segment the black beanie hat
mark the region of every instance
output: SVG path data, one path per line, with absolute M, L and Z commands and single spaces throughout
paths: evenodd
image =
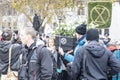
M 86 24 L 82 24 L 79 26 L 75 28 L 77 29 L 75 29 L 77 33 L 82 35 L 86 34 Z
M 96 29 L 91 28 L 91 29 L 88 30 L 86 34 L 86 40 L 93 41 L 91 40 L 95 40 L 98 41 L 99 39 L 99 31 Z

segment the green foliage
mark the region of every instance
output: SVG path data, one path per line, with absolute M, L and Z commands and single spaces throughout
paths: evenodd
M 66 36 L 73 37 L 75 34 L 75 30 L 72 25 L 66 26 L 68 25 L 63 24 L 62 25 L 61 24 L 59 29 L 58 27 L 55 31 L 56 36 L 57 35 Z
M 88 26 L 89 28 L 91 23 L 98 26 L 94 27 L 96 28 L 106 28 L 110 27 L 111 22 L 112 8 L 112 2 L 89 2 L 88 5 Z

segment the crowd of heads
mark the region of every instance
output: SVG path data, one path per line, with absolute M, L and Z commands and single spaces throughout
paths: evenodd
M 4 41 L 14 40 L 14 42 L 18 42 L 17 41 L 21 43 L 22 40 L 22 43 L 26 45 L 28 42 L 29 44 L 29 40 L 31 39 L 33 39 L 37 38 L 37 35 L 39 35 L 39 39 L 43 40 L 43 42 L 47 45 L 45 46 L 50 46 L 51 44 L 51 39 L 54 40 L 54 46 L 55 44 L 55 36 L 46 36 L 44 33 L 38 32 L 37 33 L 33 27 L 24 27 L 26 28 L 22 29 L 22 31 L 14 30 L 12 31 L 11 29 L 7 28 L 3 30 L 1 34 L 1 38 L 0 39 Z M 89 41 L 95 40 L 98 41 L 103 45 L 107 47 L 109 47 L 107 48 L 113 51 L 113 50 L 114 48 L 114 50 L 117 49 L 118 44 L 119 46 L 118 42 L 120 41 L 117 41 L 111 42 L 111 39 L 109 38 L 109 34 L 105 34 L 104 37 L 101 37 L 99 33 L 98 29 L 92 29 L 94 28 L 87 30 L 87 26 L 86 24 L 82 24 L 80 25 L 75 28 L 76 33 L 76 37 L 78 41 L 80 37 L 81 38 L 84 34 L 86 36 L 86 40 Z M 113 48 L 113 44 L 115 47 Z M 112 45 L 112 50 L 111 48 Z

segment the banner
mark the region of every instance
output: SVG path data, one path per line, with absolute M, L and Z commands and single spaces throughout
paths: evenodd
M 112 8 L 112 2 L 89 2 L 88 5 L 88 28 L 94 27 L 95 28 L 109 28 L 111 23 Z

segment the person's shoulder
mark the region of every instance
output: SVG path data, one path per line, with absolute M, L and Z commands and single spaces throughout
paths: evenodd
M 12 44 L 13 46 L 13 48 L 17 49 L 21 49 L 22 47 L 22 45 L 17 43 Z
M 108 49 L 104 47 L 105 53 L 107 56 L 112 56 L 113 54 L 113 52 L 112 52 Z
M 46 53 L 44 52 L 49 51 L 45 45 L 40 45 L 37 47 L 37 51 L 42 53 Z
M 41 51 L 45 54 L 50 52 L 50 51 L 47 47 L 43 46 L 41 49 Z
M 115 56 L 116 55 L 119 55 L 120 53 L 120 49 L 119 51 L 118 49 L 114 51 Z
M 37 52 L 39 56 L 41 55 L 43 57 L 47 57 L 52 55 L 53 54 L 49 51 L 51 50 L 48 50 L 46 46 L 42 45 L 43 46 L 39 46 L 37 49 Z
M 79 49 L 77 51 L 78 54 L 80 54 L 85 50 L 85 46 L 83 46 L 79 47 Z
M 86 38 L 82 39 L 82 40 L 78 42 L 78 45 L 83 46 L 86 42 Z

